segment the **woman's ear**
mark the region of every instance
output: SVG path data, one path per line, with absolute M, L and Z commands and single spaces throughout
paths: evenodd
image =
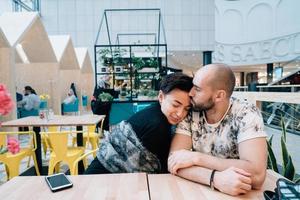
M 158 95 L 158 99 L 159 103 L 162 103 L 164 97 L 164 93 L 160 90 Z

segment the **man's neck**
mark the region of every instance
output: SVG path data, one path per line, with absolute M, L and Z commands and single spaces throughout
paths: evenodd
M 223 119 L 223 117 L 226 113 L 229 108 L 230 104 L 230 100 L 229 99 L 219 104 L 217 104 L 212 108 L 206 111 L 205 110 L 205 115 L 206 119 L 209 124 L 214 124 L 218 122 Z

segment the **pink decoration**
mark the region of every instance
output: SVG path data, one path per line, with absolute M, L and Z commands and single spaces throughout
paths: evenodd
M 19 152 L 20 151 L 20 147 L 19 142 L 18 140 L 12 137 L 8 139 L 7 143 L 7 147 L 8 151 L 12 153 L 13 154 L 15 154 Z
M 14 103 L 10 95 L 6 89 L 6 87 L 2 84 L 0 82 L 0 117 L 1 115 L 5 115 L 7 114 L 13 109 L 14 105 Z

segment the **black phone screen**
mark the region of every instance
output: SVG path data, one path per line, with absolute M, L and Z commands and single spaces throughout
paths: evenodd
M 73 184 L 71 182 L 63 173 L 61 173 L 57 174 L 48 176 L 46 176 L 46 180 L 52 191 L 60 190 L 66 188 L 72 187 Z

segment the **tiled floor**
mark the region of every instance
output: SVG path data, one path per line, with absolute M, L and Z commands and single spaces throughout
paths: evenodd
M 294 163 L 296 170 L 297 173 L 300 173 L 300 157 L 296 155 L 298 151 L 299 153 L 300 147 L 300 136 L 288 133 L 287 134 L 287 147 L 290 153 Z M 282 162 L 281 155 L 280 141 L 281 131 L 276 130 L 268 127 L 266 127 L 266 132 L 267 132 L 269 136 L 274 135 L 273 143 L 273 147 L 275 154 L 278 159 L 277 162 L 280 163 Z M 0 185 L 6 182 L 6 175 L 4 167 L 1 163 L 0 165 Z M 21 172 L 25 170 L 27 166 L 28 158 L 24 158 L 22 162 L 20 169 Z M 43 165 L 47 165 L 49 160 L 49 150 L 45 158 L 43 154 Z M 27 144 L 28 142 L 25 137 L 20 137 L 21 145 Z M 62 164 L 61 168 L 62 172 L 67 170 L 67 166 Z M 92 155 L 88 157 L 90 163 L 93 159 Z M 33 161 L 31 159 L 31 165 L 33 165 Z M 71 145 L 71 140 L 72 138 L 71 137 L 69 142 Z

